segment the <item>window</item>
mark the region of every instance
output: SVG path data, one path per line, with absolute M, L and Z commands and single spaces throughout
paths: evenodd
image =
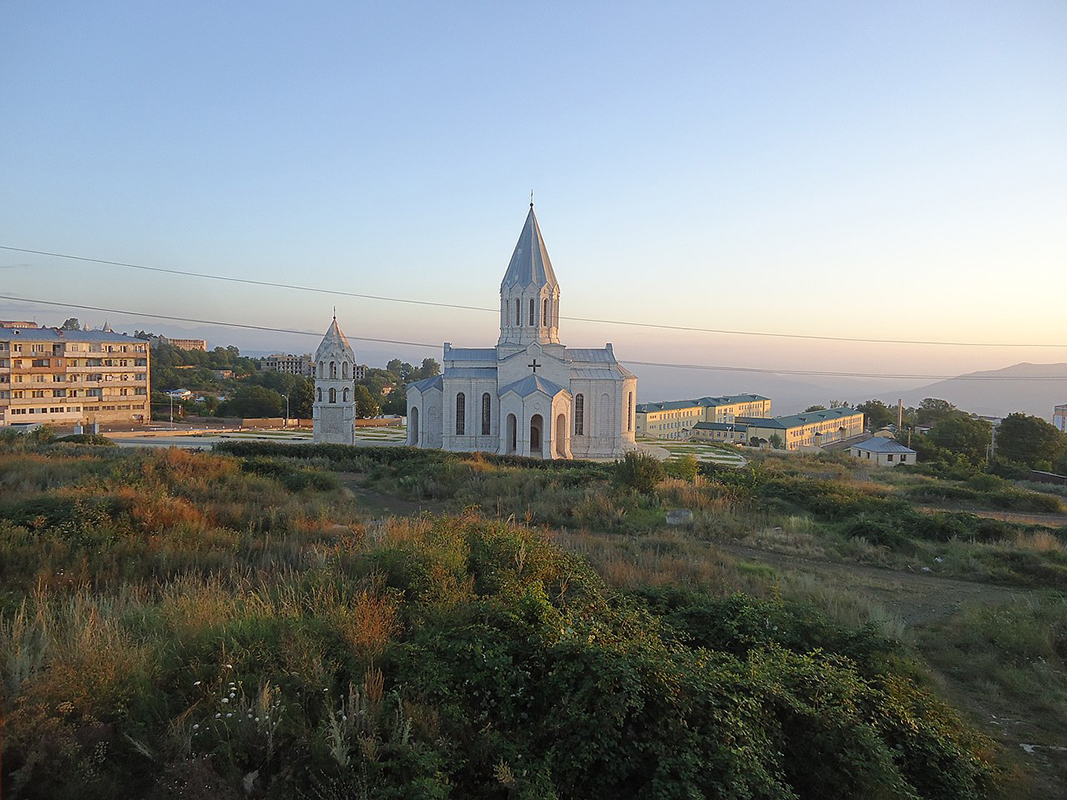
M 460 436 L 465 434 L 465 394 L 461 392 L 456 395 L 456 425 L 455 427 L 456 435 Z
M 324 365 L 321 360 L 318 364 L 318 378 L 322 379 L 324 376 Z
M 342 378 L 348 378 L 348 366 L 347 362 L 342 362 Z
M 316 392 L 316 398 L 317 402 L 322 402 L 322 389 L 317 387 Z
M 515 316 L 516 320 L 515 324 L 518 326 L 522 326 L 521 311 L 521 300 L 516 298 L 515 303 Z
M 628 395 L 628 425 L 627 430 L 632 432 L 633 428 L 633 407 L 634 395 L 632 391 Z
M 489 393 L 484 393 L 482 397 L 482 410 L 481 435 L 490 435 L 491 431 L 491 397 Z
M 549 323 L 548 321 L 549 311 L 549 301 L 547 298 L 543 300 L 542 319 L 542 327 L 548 327 Z
M 887 455 L 887 461 L 890 462 L 894 461 L 894 456 L 892 453 L 888 454 Z
M 575 395 L 574 402 L 574 435 L 579 436 L 584 435 L 584 395 L 579 393 Z
M 506 319 L 506 326 L 511 326 L 511 319 L 510 304 L 505 299 L 504 303 L 504 307 Z
M 335 361 L 331 361 L 329 364 L 329 375 L 330 379 L 337 380 L 337 367 Z
M 536 302 L 535 298 L 530 298 L 529 305 L 529 324 L 531 327 L 536 326 Z
M 336 388 L 329 388 L 329 403 L 336 403 Z

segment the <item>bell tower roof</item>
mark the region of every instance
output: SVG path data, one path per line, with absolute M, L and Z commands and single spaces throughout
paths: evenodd
M 323 338 L 316 352 L 317 361 L 320 353 L 325 354 L 338 349 L 348 354 L 352 354 L 352 350 L 347 339 L 338 325 L 336 317 L 334 317 L 330 326 Z
M 529 212 L 501 285 L 501 290 L 518 287 L 541 286 L 555 287 L 558 285 L 544 241 L 531 202 Z

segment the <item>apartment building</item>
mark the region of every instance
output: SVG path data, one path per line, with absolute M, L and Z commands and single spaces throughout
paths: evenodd
M 299 376 L 314 377 L 315 367 L 314 360 L 311 353 L 300 355 L 278 353 L 270 355 L 260 360 L 260 368 L 265 371 L 275 371 Z
M 155 347 L 162 343 L 168 344 L 176 348 L 188 351 L 194 351 L 207 352 L 207 340 L 199 339 L 172 338 L 163 336 L 153 337 L 151 340 L 152 346 Z
M 146 341 L 107 331 L 70 331 L 53 328 L 0 328 L 0 427 L 20 423 L 40 423 L 63 426 L 82 424 L 147 422 L 150 418 L 149 349 Z
M 771 399 L 753 393 L 727 396 L 707 396 L 690 400 L 638 404 L 636 411 L 636 424 L 637 434 L 662 439 L 688 439 L 699 423 L 718 423 L 731 424 L 740 416 L 768 417 L 771 409 Z M 702 435 L 707 435 L 702 428 Z
M 858 436 L 864 432 L 864 414 L 852 408 L 843 407 L 774 418 L 738 417 L 735 421 L 746 426 L 748 444 L 768 444 L 773 436 L 777 436 L 785 450 L 796 450 L 806 447 L 816 447 Z
M 1053 424 L 1062 432 L 1067 433 L 1067 404 L 1063 404 L 1054 406 Z

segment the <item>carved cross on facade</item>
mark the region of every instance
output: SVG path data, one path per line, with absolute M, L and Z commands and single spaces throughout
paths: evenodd
M 537 363 L 536 358 L 534 358 L 531 364 L 527 365 L 532 369 L 533 373 L 536 373 L 537 368 L 543 366 L 543 365 Z

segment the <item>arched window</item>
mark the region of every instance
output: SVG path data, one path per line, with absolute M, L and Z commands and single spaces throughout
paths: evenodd
M 584 435 L 584 395 L 580 393 L 575 395 L 574 402 L 574 435 L 579 436 Z
M 542 327 L 549 327 L 549 301 L 546 297 L 543 301 L 542 318 Z
M 329 388 L 329 403 L 336 403 L 336 388 Z
M 348 364 L 345 360 L 342 364 L 342 378 L 348 378 Z
M 504 299 L 503 303 L 506 321 L 505 322 L 506 327 L 511 325 L 511 319 L 510 304 Z
M 317 402 L 322 402 L 322 389 L 317 387 L 316 392 L 316 398 Z
M 336 362 L 332 361 L 329 364 L 329 375 L 330 379 L 337 379 L 337 371 Z
M 465 435 L 465 394 L 461 392 L 456 395 L 456 435 Z
M 342 394 L 343 402 L 347 403 L 349 401 L 349 397 L 350 391 L 348 387 L 345 387 Z
M 484 393 L 482 397 L 482 410 L 481 435 L 489 435 L 491 432 L 491 397 L 489 393 Z
M 628 425 L 627 430 L 632 432 L 633 428 L 633 406 L 634 396 L 633 392 L 629 392 L 628 397 Z
M 318 361 L 318 378 L 324 378 L 324 365 L 322 361 Z
M 515 323 L 518 327 L 522 325 L 521 310 L 521 300 L 517 298 L 515 300 Z
M 529 324 L 531 327 L 536 326 L 536 298 L 530 298 L 529 305 Z

